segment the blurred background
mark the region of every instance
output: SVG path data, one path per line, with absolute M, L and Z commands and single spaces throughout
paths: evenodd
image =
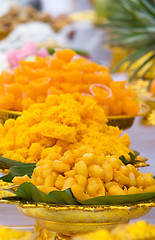
M 37 49 L 42 48 L 48 49 L 51 53 L 56 48 L 69 48 L 76 49 L 81 54 L 98 63 L 110 68 L 113 78 L 120 81 L 125 80 L 129 83 L 133 83 L 133 85 L 138 92 L 140 98 L 145 99 L 152 109 L 151 114 L 144 119 L 146 125 L 142 125 L 139 119 L 136 119 L 134 127 L 126 131 L 130 136 L 132 145 L 132 149 L 138 149 L 143 157 L 148 157 L 151 166 L 147 168 L 147 172 L 155 172 L 155 89 L 150 93 L 150 85 L 155 77 L 155 0 L 144 1 L 136 0 L 124 1 L 126 4 L 121 0 L 48 0 L 0 0 L 0 73 L 5 69 L 15 65 L 17 62 L 9 62 L 8 51 L 20 49 L 28 42 L 34 42 Z M 35 222 L 27 218 L 17 212 L 14 208 L 2 205 L 0 208 L 0 223 L 5 224 L 20 224 L 21 219 L 27 225 Z M 153 210 L 143 218 L 148 221 L 155 224 L 155 211 Z M 15 222 L 13 218 L 7 218 L 8 208 L 11 214 L 17 216 Z M 21 60 L 21 56 L 17 60 Z
M 109 67 L 110 55 L 110 50 L 103 47 L 103 43 L 105 36 L 105 32 L 94 25 L 95 19 L 94 5 L 93 1 L 85 0 L 54 0 L 50 1 L 46 0 L 39 1 L 35 0 L 1 0 L 0 2 L 2 7 L 0 11 L 1 18 L 0 23 L 0 36 L 2 41 L 0 43 L 0 51 L 1 55 L 11 49 L 20 47 L 29 40 L 35 41 L 38 45 L 40 42 L 42 46 L 58 47 L 69 47 L 87 51 L 94 60 L 103 64 Z M 1 64 L 1 70 L 3 67 Z M 3 64 L 5 64 L 3 59 Z
M 6 63 L 2 55 L 10 49 L 19 48 L 26 42 L 31 40 L 38 44 L 42 44 L 37 46 L 64 47 L 74 48 L 87 51 L 93 60 L 111 68 L 115 72 L 124 72 L 128 73 L 129 77 L 136 78 L 140 77 L 150 79 L 155 78 L 154 71 L 155 24 L 155 12 L 154 10 L 155 4 L 153 0 L 147 0 L 143 1 L 137 0 L 124 1 L 106 0 L 21 0 L 0 0 L 1 7 L 0 10 L 0 51 L 2 62 L 1 70 Z M 117 65 L 121 60 L 121 65 Z

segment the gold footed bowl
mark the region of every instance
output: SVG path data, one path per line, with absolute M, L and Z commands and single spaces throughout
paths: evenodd
M 8 110 L 0 109 L 0 122 L 3 123 L 7 120 L 11 118 L 15 119 L 22 114 L 20 113 L 22 112 Z
M 106 123 L 110 126 L 117 126 L 121 129 L 123 130 L 126 129 L 130 128 L 132 126 L 135 119 L 135 117 L 124 115 L 120 115 L 118 116 L 109 116 L 108 119 L 108 123 Z
M 108 118 L 108 123 L 106 123 L 110 126 L 117 126 L 121 129 L 123 130 L 131 127 L 132 126 L 135 119 L 135 117 L 143 116 L 147 114 L 148 113 L 150 109 L 149 105 L 143 102 L 143 103 L 140 104 L 140 111 L 137 116 L 120 115 L 116 116 L 110 116 L 106 117 Z
M 95 206 L 62 205 L 63 206 L 49 204 L 35 203 L 18 203 L 17 208 L 21 213 L 27 216 L 32 217 L 36 219 L 36 230 L 38 234 L 37 240 L 42 239 L 46 240 L 47 239 L 71 239 L 71 235 L 72 236 L 79 234 L 87 233 L 98 230 L 104 228 L 110 230 L 116 226 L 120 224 L 128 223 L 131 219 L 135 219 L 140 217 L 146 214 L 150 211 L 151 207 L 155 205 L 155 202 L 150 202 L 146 203 L 140 203 L 133 205 L 130 204 L 126 205 L 115 205 L 107 206 L 109 205 L 99 206 Z

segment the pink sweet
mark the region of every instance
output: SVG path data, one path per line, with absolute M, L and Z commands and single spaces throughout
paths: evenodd
M 8 51 L 7 56 L 7 58 L 11 68 L 16 68 L 19 64 L 20 61 L 23 60 L 28 57 L 33 55 L 42 57 L 44 58 L 49 55 L 48 51 L 45 48 L 37 49 L 37 47 L 35 43 L 31 41 L 30 41 L 26 43 L 25 43 L 21 49 L 16 49 Z

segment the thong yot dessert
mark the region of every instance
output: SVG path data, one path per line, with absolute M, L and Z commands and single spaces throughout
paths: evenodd
M 89 60 L 79 56 L 72 50 L 67 49 L 63 50 L 57 50 L 52 56 L 48 56 L 45 58 L 38 57 L 33 61 L 20 61 L 20 65 L 14 70 L 4 70 L 0 76 L 0 109 L 20 111 L 26 109 L 34 103 L 40 103 L 45 101 L 48 95 L 55 94 L 69 93 L 73 94 L 78 92 L 84 95 L 87 95 L 95 100 L 104 110 L 107 116 L 123 115 L 136 116 L 140 109 L 138 101 L 136 99 L 136 93 L 129 87 L 127 87 L 125 81 L 113 81 L 109 71 L 107 68 Z

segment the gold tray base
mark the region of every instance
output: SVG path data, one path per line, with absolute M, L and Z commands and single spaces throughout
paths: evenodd
M 32 217 L 36 219 L 36 229 L 37 236 L 36 240 L 42 239 L 46 240 L 56 240 L 61 239 L 67 240 L 72 238 L 69 237 L 79 234 L 89 233 L 90 232 L 99 230 L 103 228 L 109 230 L 110 230 L 121 224 L 128 223 L 131 219 L 135 219 L 147 214 L 150 210 L 153 205 L 154 207 L 154 202 L 150 202 L 148 203 L 140 203 L 133 205 L 109 205 L 99 206 L 67 205 L 59 206 L 59 205 L 31 203 L 23 204 L 21 203 L 17 204 L 17 209 L 23 214 L 27 216 Z
M 22 112 L 14 111 L 0 109 L 0 121 L 3 125 L 5 121 L 11 118 L 14 119 L 15 119 L 22 114 L 20 113 Z
M 123 118 L 119 117 L 121 118 L 117 117 L 119 118 L 113 117 L 108 117 L 108 123 L 106 123 L 110 126 L 116 126 L 114 127 L 118 126 L 120 129 L 124 130 L 130 128 L 132 126 L 135 119 L 135 117 L 128 117 L 124 118 L 126 117 Z
M 83 223 L 79 224 L 73 223 L 75 224 L 69 224 L 71 223 L 66 224 L 62 223 L 57 223 L 49 221 L 44 221 L 36 220 L 36 224 L 35 231 L 37 234 L 37 238 L 36 236 L 35 240 L 42 240 L 40 239 L 49 240 L 71 240 L 73 235 L 73 234 L 72 233 L 71 236 L 68 235 L 68 231 L 71 231 L 71 234 L 72 232 L 72 228 L 75 228 L 76 233 L 75 234 L 75 235 L 79 235 L 77 234 L 81 233 L 81 229 L 83 229 L 82 233 L 89 233 L 91 227 L 91 232 L 99 230 L 103 228 L 109 230 L 110 230 L 116 227 L 116 226 L 129 223 L 129 221 L 122 221 L 113 223 L 109 223 L 105 224 L 106 223 L 87 224 L 87 225 Z M 54 230 L 55 228 L 55 231 L 50 230 L 53 227 Z M 62 232 L 60 234 L 60 227 Z M 65 229 L 67 229 L 67 232 L 65 232 Z M 49 228 L 51 228 L 50 229 L 46 229 Z

